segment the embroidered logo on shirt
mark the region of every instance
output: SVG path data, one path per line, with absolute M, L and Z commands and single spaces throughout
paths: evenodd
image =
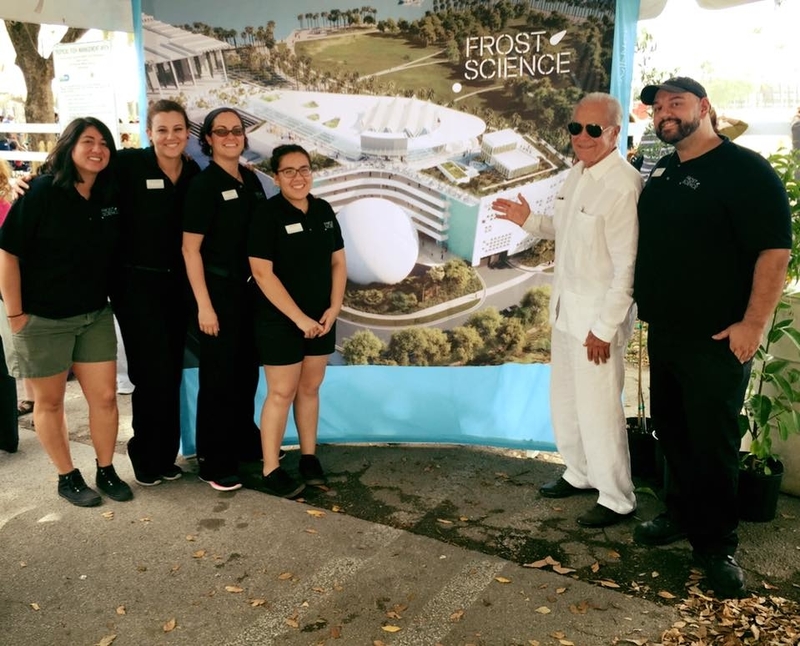
M 111 206 L 109 207 L 105 207 L 100 210 L 100 215 L 101 219 L 106 219 L 113 216 L 118 215 L 119 212 L 117 206 Z
M 700 181 L 695 178 L 691 176 L 686 176 L 678 185 L 686 186 L 694 190 L 696 190 L 700 185 Z
M 324 230 L 331 230 L 334 228 L 333 221 L 325 221 L 324 220 L 323 225 Z

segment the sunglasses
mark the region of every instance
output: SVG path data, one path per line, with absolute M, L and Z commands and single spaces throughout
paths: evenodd
M 221 138 L 227 137 L 229 134 L 233 134 L 234 136 L 239 137 L 244 135 L 244 129 L 238 126 L 230 129 L 223 127 L 216 128 L 210 131 L 211 133 Z
M 585 128 L 587 134 L 593 138 L 598 138 L 602 136 L 603 132 L 614 127 L 612 126 L 603 127 L 597 124 L 583 124 L 576 122 L 570 122 L 567 126 L 569 133 L 574 136 L 577 136 L 581 134 Z
M 309 177 L 312 173 L 312 169 L 308 166 L 304 166 L 299 168 L 288 167 L 280 169 L 275 172 L 282 174 L 287 178 L 293 178 L 299 174 L 300 176 L 305 177 Z

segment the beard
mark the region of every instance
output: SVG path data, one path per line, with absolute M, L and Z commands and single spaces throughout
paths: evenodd
M 667 119 L 661 122 L 656 129 L 656 136 L 663 142 L 669 144 L 674 144 L 684 139 L 696 131 L 700 125 L 700 120 L 698 116 L 690 121 L 684 121 L 677 119 Z M 664 125 L 671 122 L 677 124 L 677 128 L 666 135 L 663 131 Z

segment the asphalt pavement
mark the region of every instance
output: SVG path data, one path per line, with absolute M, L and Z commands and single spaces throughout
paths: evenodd
M 303 502 L 285 501 L 250 489 L 219 493 L 195 478 L 193 461 L 180 462 L 188 472 L 182 479 L 147 489 L 134 485 L 135 500 L 87 509 L 75 508 L 56 496 L 56 476 L 26 419 L 21 426 L 19 452 L 0 456 L 0 645 L 279 645 L 463 646 L 653 644 L 680 618 L 678 603 L 689 576 L 689 546 L 684 542 L 664 548 L 640 548 L 630 541 L 635 519 L 604 530 L 581 529 L 573 519 L 593 502 L 591 495 L 556 501 L 539 498 L 537 487 L 561 472 L 556 456 L 455 446 L 321 446 L 319 453 L 329 475 L 329 487 L 311 489 Z M 740 558 L 753 592 L 800 598 L 800 499 L 782 496 L 775 522 L 742 524 Z M 91 483 L 95 456 L 86 439 L 85 409 L 73 382 L 67 397 L 74 461 Z M 637 517 L 647 519 L 659 511 L 659 501 L 644 487 L 640 490 Z M 122 440 L 129 434 L 129 398 L 120 397 Z M 133 482 L 128 458 L 121 452 L 115 462 L 121 476 Z M 296 470 L 297 454 L 289 451 L 287 469 Z

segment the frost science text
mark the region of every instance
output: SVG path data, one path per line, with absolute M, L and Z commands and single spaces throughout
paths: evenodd
M 488 79 L 502 79 L 526 76 L 537 77 L 570 73 L 570 51 L 561 51 L 553 53 L 542 52 L 542 46 L 548 42 L 543 31 L 491 36 L 470 37 L 466 39 L 464 52 L 466 57 L 464 76 L 465 80 Z M 549 44 L 555 44 L 551 38 Z

